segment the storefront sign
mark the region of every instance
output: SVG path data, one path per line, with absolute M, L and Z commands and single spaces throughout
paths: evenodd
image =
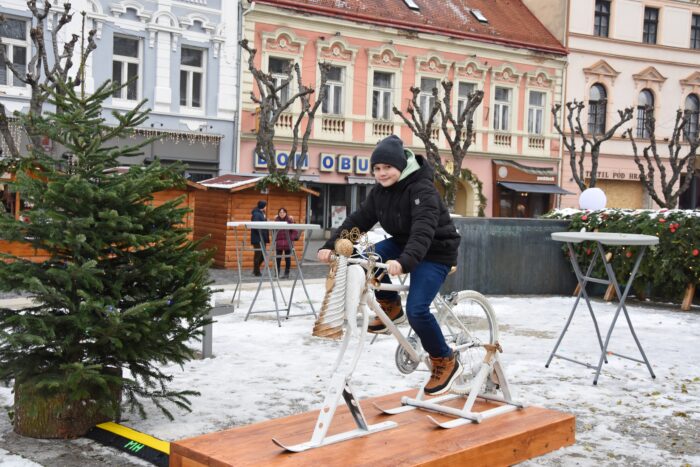
M 365 156 L 355 156 L 355 174 L 370 174 L 370 161 L 369 157 Z
M 366 156 L 338 155 L 330 153 L 321 153 L 319 157 L 318 171 L 327 173 L 334 172 L 345 174 L 367 175 L 370 174 L 370 157 Z M 301 170 L 309 170 L 309 156 L 305 155 L 297 154 L 291 168 L 296 169 L 299 163 L 301 166 Z M 276 151 L 276 165 L 280 168 L 285 168 L 289 162 L 289 155 L 287 151 Z M 267 169 L 267 162 L 259 155 L 254 155 L 254 169 Z
M 338 163 L 337 172 L 342 173 L 352 173 L 353 169 L 353 160 L 352 156 L 346 155 L 338 155 Z
M 300 163 L 303 171 L 309 168 L 309 159 L 308 155 L 304 155 L 297 153 L 291 167 L 295 170 Z M 276 163 L 277 167 L 282 168 L 286 167 L 289 162 L 289 154 L 285 151 L 276 151 Z M 260 155 L 256 155 L 254 165 L 255 169 L 263 169 L 267 167 L 267 163 Z
M 620 180 L 639 181 L 639 173 L 634 171 L 630 172 L 617 171 L 607 170 L 597 171 L 597 178 L 599 179 Z M 590 171 L 586 171 L 585 177 L 590 180 L 591 173 Z
M 335 171 L 336 167 L 336 156 L 333 154 L 326 154 L 322 153 L 320 156 L 320 160 L 319 169 L 322 172 L 330 172 Z

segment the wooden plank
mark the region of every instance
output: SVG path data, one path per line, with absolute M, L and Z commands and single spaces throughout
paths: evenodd
M 471 424 L 448 430 L 436 428 L 426 417 L 427 411 L 416 410 L 393 416 L 383 415 L 371 405 L 372 400 L 385 407 L 397 406 L 403 395 L 414 395 L 415 390 L 368 399 L 360 402 L 370 424 L 388 421 L 398 422 L 398 427 L 367 436 L 299 453 L 286 453 L 271 442 L 272 436 L 289 445 L 310 440 L 318 412 L 315 411 L 204 435 L 171 443 L 171 466 L 199 465 L 218 466 L 270 465 L 279 466 L 302 465 L 335 466 L 394 466 L 401 465 L 446 466 L 455 465 L 486 466 L 511 465 L 572 444 L 575 439 L 575 419 L 573 415 L 537 407 L 530 407 L 489 419 L 480 424 Z M 342 406 L 336 414 L 329 434 L 353 429 L 355 425 L 347 409 Z M 475 407 L 478 412 L 495 405 L 479 401 Z M 449 405 L 460 406 L 464 401 L 456 400 Z M 433 415 L 443 421 L 450 418 L 438 415 Z

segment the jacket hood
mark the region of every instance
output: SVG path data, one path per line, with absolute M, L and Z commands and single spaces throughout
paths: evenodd
M 434 179 L 434 171 L 425 157 L 419 155 L 415 155 L 415 160 L 419 167 L 418 169 L 414 171 L 404 178 L 400 179 L 398 182 L 388 189 L 403 187 L 407 184 L 412 183 L 420 179 L 427 179 L 432 183 Z

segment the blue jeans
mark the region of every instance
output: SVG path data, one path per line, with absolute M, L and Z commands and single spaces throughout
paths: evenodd
M 422 346 L 431 357 L 444 357 L 451 356 L 452 351 L 446 343 L 436 319 L 430 311 L 430 304 L 436 296 L 449 271 L 450 267 L 439 263 L 424 260 L 418 264 L 411 274 L 409 290 L 406 306 L 406 311 L 409 323 L 420 339 Z M 382 262 L 398 258 L 402 252 L 401 246 L 394 240 L 390 238 L 375 244 L 375 252 L 382 258 Z M 398 296 L 397 292 L 389 291 L 376 291 L 376 298 L 381 299 L 394 299 Z M 392 283 L 387 273 L 382 279 L 382 283 Z

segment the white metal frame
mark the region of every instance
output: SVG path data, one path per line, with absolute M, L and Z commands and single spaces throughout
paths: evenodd
M 333 370 L 332 376 L 310 441 L 290 446 L 286 445 L 273 437 L 273 442 L 280 447 L 291 452 L 299 452 L 367 435 L 396 427 L 396 423 L 390 421 L 372 425 L 368 424 L 350 384 L 352 375 L 362 353 L 367 336 L 370 308 L 375 313 L 413 360 L 430 365 L 427 353 L 415 349 L 381 308 L 374 297 L 373 289 L 407 291 L 409 286 L 390 284 L 373 285 L 374 273 L 371 267 L 367 273 L 363 267 L 369 265 L 368 260 L 338 256 L 335 283 L 328 301 L 331 312 L 342 311 L 345 334 Z M 459 417 L 446 422 L 439 422 L 431 416 L 427 417 L 440 428 L 452 428 L 471 423 L 479 423 L 483 420 L 520 409 L 525 406 L 512 400 L 507 380 L 498 356 L 497 324 L 494 333 L 495 345 L 485 345 L 487 352 L 484 362 L 465 394 L 449 394 L 426 400 L 422 385 L 415 398 L 402 397 L 401 407 L 386 409 L 374 406 L 386 414 L 392 415 L 420 408 L 433 412 Z M 342 396 L 358 428 L 331 436 L 326 436 L 339 403 Z M 494 371 L 504 397 L 481 393 L 481 389 Z M 504 404 L 481 412 L 472 412 L 477 397 Z M 466 396 L 465 403 L 461 410 L 444 406 L 439 403 Z M 436 303 L 439 311 L 452 312 L 449 303 L 442 299 Z M 351 341 L 355 341 L 354 353 L 349 360 L 344 357 Z M 453 350 L 460 351 L 472 346 L 472 342 L 456 346 Z M 384 263 L 372 262 L 373 267 L 385 268 Z M 484 300 L 481 295 L 470 292 Z M 362 319 L 358 320 L 358 311 Z

